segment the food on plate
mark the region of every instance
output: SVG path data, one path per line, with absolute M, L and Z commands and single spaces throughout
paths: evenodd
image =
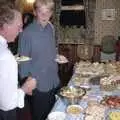
M 105 97 L 104 97 L 102 101 L 101 102 L 101 103 L 106 105 L 110 107 L 120 108 L 120 96 L 107 96 Z
M 108 62 L 102 63 L 94 62 L 92 63 L 88 61 L 81 61 L 76 63 L 74 68 L 76 69 L 74 70 L 76 74 L 80 74 L 82 76 L 87 76 L 92 78 L 93 77 L 108 75 L 117 74 L 119 75 L 120 73 L 120 62 Z
M 28 61 L 32 59 L 31 58 L 27 56 L 19 56 L 21 57 L 16 57 L 16 61 L 20 62 L 24 61 Z
M 67 108 L 67 113 L 70 114 L 75 115 L 79 115 L 82 111 L 82 107 L 78 105 L 69 105 Z
M 72 80 L 74 85 L 80 87 L 81 85 L 85 85 L 85 88 L 87 84 L 88 86 L 90 78 L 88 77 L 83 77 L 79 75 L 75 75 Z
M 89 77 L 93 77 L 98 76 L 104 74 L 105 70 L 104 72 L 104 65 L 105 64 L 96 62 L 92 63 L 88 61 L 86 62 L 80 61 L 79 63 L 75 65 L 75 73 L 78 73 L 82 75 L 83 76 Z
M 107 91 L 111 91 L 118 88 L 118 87 L 120 83 L 120 75 L 116 74 L 112 74 L 112 75 L 105 77 L 101 78 L 100 81 L 100 85 L 101 89 Z
M 97 104 L 88 105 L 88 106 L 85 111 L 85 120 L 104 120 L 104 115 L 106 108 L 105 106 L 101 105 L 98 103 L 99 104 L 95 103 Z
M 57 62 L 61 64 L 64 63 L 68 63 L 69 62 L 67 58 L 65 56 L 61 55 L 57 55 L 56 59 L 54 60 Z
M 114 112 L 110 112 L 109 115 L 109 119 L 112 120 L 120 120 L 120 112 L 118 111 L 112 111 Z

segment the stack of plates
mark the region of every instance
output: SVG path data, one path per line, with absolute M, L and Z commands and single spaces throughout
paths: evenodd
M 66 114 L 63 112 L 57 111 L 55 112 L 51 112 L 48 116 L 48 120 L 66 120 Z

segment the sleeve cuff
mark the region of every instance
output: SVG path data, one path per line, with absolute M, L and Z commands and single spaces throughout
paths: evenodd
M 18 100 L 17 105 L 19 108 L 23 108 L 24 106 L 24 100 L 25 94 L 23 90 L 19 88 L 18 91 Z

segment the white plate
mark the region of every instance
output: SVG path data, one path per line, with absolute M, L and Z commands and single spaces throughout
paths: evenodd
M 91 88 L 91 86 L 90 85 L 86 85 L 82 84 L 84 85 L 80 85 L 80 87 L 86 90 L 90 90 Z
M 51 112 L 48 116 L 48 120 L 65 120 L 66 116 L 67 115 L 63 112 L 58 111 L 54 112 Z
M 61 55 L 57 55 L 56 59 L 54 60 L 60 64 L 68 63 L 69 62 L 67 58 L 65 56 Z
M 18 62 L 22 62 L 31 60 L 31 58 L 27 56 L 19 56 L 21 57 L 16 57 L 16 61 Z

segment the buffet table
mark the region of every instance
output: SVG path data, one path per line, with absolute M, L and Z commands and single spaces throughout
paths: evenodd
M 97 101 L 99 104 L 102 99 L 103 101 L 103 97 L 106 96 L 119 96 L 120 98 L 120 89 L 117 89 L 110 91 L 101 90 L 100 85 L 90 84 L 90 88 L 91 88 L 90 90 L 86 90 L 86 95 L 84 96 L 87 96 L 87 99 L 83 97 L 79 102 L 78 105 L 79 105 L 84 109 L 86 109 L 88 106 L 88 102 L 91 101 Z M 80 113 L 79 117 L 72 117 L 68 114 L 67 114 L 66 109 L 68 106 L 68 104 L 67 104 L 58 96 L 55 104 L 51 112 L 51 113 L 54 112 L 58 111 L 63 112 L 66 114 L 66 116 L 65 120 L 86 120 L 85 117 L 86 114 L 82 113 Z M 103 119 L 99 119 L 102 120 L 109 120 L 108 117 L 108 113 L 112 111 L 119 111 L 120 113 L 120 106 L 116 109 L 117 108 L 112 108 L 106 107 L 106 109 L 104 113 Z M 76 76 L 76 73 L 75 73 L 69 83 L 68 86 L 72 86 L 74 87 L 75 83 L 74 85 L 73 80 Z M 120 118 L 116 119 L 114 120 L 120 120 Z M 97 119 L 91 119 L 94 120 L 99 120 Z
M 88 96 L 92 98 L 90 99 L 97 99 L 99 101 L 103 99 L 101 98 L 105 95 L 115 95 L 120 96 L 120 91 L 116 90 L 117 91 L 110 92 L 100 91 L 100 90 L 99 86 L 92 86 L 92 89 L 89 91 L 87 93 Z M 56 102 L 51 112 L 59 111 L 62 112 L 66 112 L 67 104 L 65 104 L 63 100 L 58 97 Z M 83 109 L 87 108 L 87 103 L 89 102 L 81 99 L 79 103 L 79 104 Z M 80 118 L 79 120 L 84 120 L 84 114 L 82 114 L 81 113 Z M 70 120 L 70 118 L 66 118 L 69 120 Z

